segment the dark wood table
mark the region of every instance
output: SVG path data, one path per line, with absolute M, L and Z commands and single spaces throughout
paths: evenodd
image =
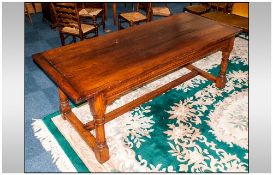
M 229 25 L 240 28 L 241 29 L 245 32 L 248 32 L 248 18 L 233 14 L 229 14 L 221 12 L 210 12 L 202 15 L 202 16 L 210 19 L 213 20 L 224 23 L 228 25 Z
M 104 124 L 110 121 L 124 113 L 150 100 L 164 92 L 196 76 L 201 75 L 214 82 L 218 88 L 224 88 L 226 79 L 226 71 L 228 64 L 228 58 L 233 46 L 235 35 L 239 33 L 239 29 L 229 26 L 195 15 L 188 13 L 183 13 L 142 25 L 130 28 L 73 44 L 57 48 L 33 55 L 33 59 L 41 68 L 56 84 L 59 88 L 58 91 L 60 99 L 60 110 L 62 117 L 70 122 L 83 139 L 95 153 L 97 159 L 101 164 L 109 159 L 109 150 L 106 142 L 105 135 Z M 133 89 L 139 87 L 160 77 L 168 74 L 182 67 L 189 68 L 191 72 L 125 105 L 105 114 L 106 106 L 110 104 L 118 98 Z M 217 51 L 222 51 L 222 59 L 220 72 L 218 78 L 190 64 Z M 81 123 L 72 111 L 69 105 L 68 97 L 77 104 L 88 100 L 94 119 L 86 124 Z M 95 136 L 89 132 L 95 128 Z

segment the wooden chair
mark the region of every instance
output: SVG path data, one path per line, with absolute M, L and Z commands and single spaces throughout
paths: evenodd
M 219 11 L 226 12 L 226 13 L 230 11 L 232 4 L 233 3 L 200 3 L 202 4 L 194 5 L 186 6 L 183 10 L 194 14 L 201 15 L 208 12 L 213 11 Z
M 32 3 L 24 3 L 24 12 L 25 14 L 28 18 L 31 25 L 32 25 L 32 22 L 31 13 L 35 13 L 35 11 L 33 7 Z
M 154 6 L 152 3 L 152 12 L 153 16 L 158 16 L 167 17 L 172 15 L 172 14 L 169 8 L 168 8 L 166 3 L 165 2 L 165 6 Z
M 131 12 L 121 13 L 118 16 L 118 30 L 125 28 L 120 24 L 127 22 L 125 23 L 128 23 L 130 27 L 135 26 L 133 25 L 138 25 L 143 22 L 150 22 L 152 18 L 152 14 L 151 3 L 137 3 L 136 11 Z M 140 12 L 139 11 L 139 10 L 143 10 L 146 14 L 144 15 Z
M 232 9 L 232 7 L 234 3 L 216 3 L 216 5 L 211 7 L 217 10 L 215 11 L 220 11 L 226 13 L 230 13 Z
M 81 4 L 80 11 L 79 9 L 79 14 L 80 18 L 88 18 L 92 19 L 93 23 L 93 25 L 100 27 L 101 25 L 103 26 L 103 30 L 105 30 L 105 13 L 104 13 L 107 7 L 106 8 L 106 3 L 78 3 Z M 101 18 L 101 22 L 99 23 L 97 23 L 97 19 L 100 17 Z
M 203 14 L 209 11 L 210 11 L 210 4 L 208 3 L 204 3 L 196 5 L 191 5 L 184 7 L 184 12 L 188 12 L 199 15 Z
M 94 36 L 98 36 L 98 30 L 97 26 L 96 26 L 89 24 L 80 23 L 79 15 L 76 3 L 51 3 L 53 11 L 54 14 L 56 19 L 58 28 L 59 28 L 59 32 L 62 45 L 64 46 L 65 44 L 65 40 L 68 36 L 72 36 L 73 37 L 73 41 L 76 42 L 76 37 L 80 38 L 80 40 L 86 39 L 91 37 L 87 37 L 88 34 L 93 33 L 94 33 Z

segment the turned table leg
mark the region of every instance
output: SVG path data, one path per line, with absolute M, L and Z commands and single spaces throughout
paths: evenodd
M 59 107 L 61 115 L 63 119 L 67 119 L 66 118 L 65 116 L 69 113 L 71 112 L 71 108 L 69 104 L 68 98 L 67 97 L 63 92 L 62 90 L 58 88 L 58 92 L 60 100 L 60 105 Z
M 106 103 L 103 97 L 103 94 L 96 94 L 90 101 L 89 99 L 90 110 L 93 115 L 95 123 L 96 140 L 96 144 L 94 148 L 95 155 L 97 159 L 100 163 L 103 163 L 109 159 L 109 149 L 106 142 L 105 136 L 105 132 L 104 125 L 105 119 Z
M 222 57 L 221 66 L 220 70 L 219 75 L 216 79 L 216 87 L 220 88 L 221 89 L 225 87 L 226 81 L 226 73 L 228 65 L 228 61 L 230 54 L 231 50 L 232 52 L 234 41 L 234 37 L 230 39 L 228 43 L 227 47 L 222 49 Z

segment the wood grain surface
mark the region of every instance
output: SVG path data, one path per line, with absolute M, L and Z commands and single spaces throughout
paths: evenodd
M 147 82 L 150 78 L 145 79 L 146 76 L 154 72 L 154 74 L 162 74 L 160 70 L 167 71 L 164 65 L 170 65 L 182 61 L 182 65 L 189 62 L 188 55 L 197 53 L 205 48 L 216 44 L 233 36 L 234 34 L 239 32 L 239 29 L 227 26 L 217 22 L 195 15 L 187 13 L 176 15 L 160 20 L 151 22 L 147 24 L 126 29 L 118 32 L 114 32 L 109 34 L 63 47 L 61 47 L 33 55 L 34 61 L 39 64 L 42 68 L 72 100 L 76 103 L 86 100 L 95 94 L 126 82 L 127 86 L 131 86 L 129 81 L 141 76 L 143 82 Z

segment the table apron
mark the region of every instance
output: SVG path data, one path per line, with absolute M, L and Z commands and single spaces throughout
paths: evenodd
M 159 67 L 159 68 L 149 72 L 144 72 L 143 74 L 133 78 L 127 81 L 119 83 L 117 86 L 104 90 L 103 93 L 108 105 L 111 104 L 117 99 L 129 92 L 133 89 L 136 89 L 161 77 L 165 76 L 169 74 L 190 64 L 200 60 L 205 57 L 215 52 L 224 50 L 228 45 L 230 39 L 225 39 L 227 40 L 222 41 L 219 43 L 214 44 L 208 47 L 204 48 L 200 51 L 191 54 L 186 56 L 182 56 L 182 58 L 176 58 L 174 59 L 170 62 L 166 64 Z

